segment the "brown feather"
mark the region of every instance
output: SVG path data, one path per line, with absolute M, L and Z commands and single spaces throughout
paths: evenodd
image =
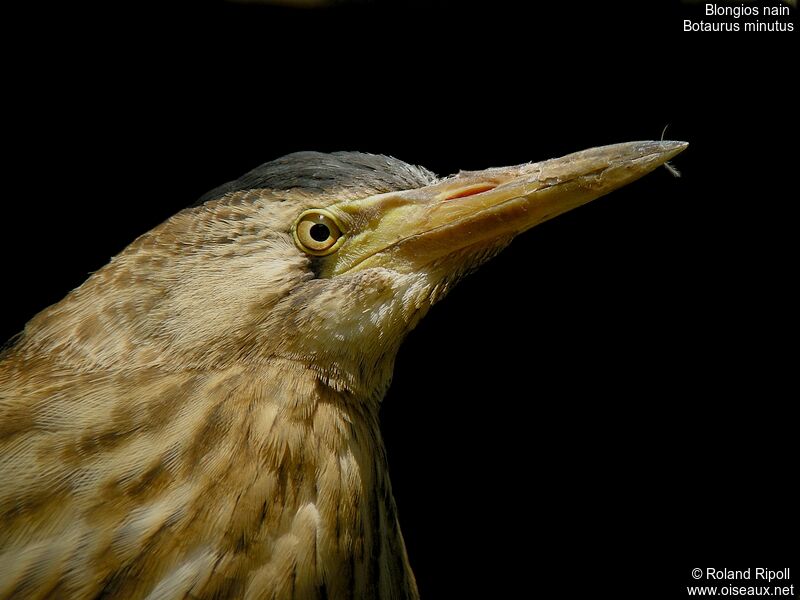
M 138 239 L 65 299 L 34 317 L 0 364 L 0 598 L 22 597 L 217 598 L 342 598 L 355 597 L 416 598 L 417 592 L 398 527 L 377 420 L 378 403 L 390 377 L 395 343 L 354 354 L 351 350 L 317 353 L 312 362 L 302 341 L 318 332 L 328 313 L 393 292 L 393 284 L 376 276 L 371 284 L 339 287 L 323 282 L 310 285 L 307 261 L 281 232 L 298 211 L 321 202 L 301 195 L 278 203 L 268 191 L 243 192 L 183 212 Z
M 403 599 L 419 597 L 399 527 L 377 415 L 401 340 L 458 279 L 490 258 L 520 232 L 643 176 L 686 148 L 685 142 L 629 142 L 591 149 L 543 162 L 458 175 L 438 182 L 433 174 L 393 159 L 352 153 L 291 155 L 258 168 L 221 189 L 224 195 L 179 213 L 134 242 L 60 302 L 36 315 L 0 360 L 0 598 L 250 598 L 257 599 L 360 598 Z M 343 233 L 340 245 L 324 258 L 299 242 L 295 222 L 320 211 Z

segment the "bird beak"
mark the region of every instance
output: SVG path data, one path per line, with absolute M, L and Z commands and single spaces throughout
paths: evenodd
M 628 184 L 662 165 L 687 147 L 686 141 L 640 141 L 597 147 L 546 161 L 515 166 L 460 173 L 423 188 L 382 194 L 333 206 L 344 221 L 352 225 L 353 237 L 341 248 L 334 267 L 334 274 L 374 267 L 384 267 L 403 272 L 417 271 L 462 250 L 492 248 L 507 242 L 516 235 L 538 224 Z

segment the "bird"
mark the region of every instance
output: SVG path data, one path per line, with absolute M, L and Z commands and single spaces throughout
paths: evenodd
M 0 356 L 0 598 L 87 598 L 408 599 L 420 597 L 400 529 L 378 417 L 402 339 L 454 285 L 531 227 L 603 195 L 649 173 L 685 149 L 685 141 L 642 141 L 600 146 L 548 160 L 439 177 L 427 169 L 387 156 L 353 152 L 298 152 L 273 160 L 218 188 L 138 238 L 57 303 L 36 314 Z

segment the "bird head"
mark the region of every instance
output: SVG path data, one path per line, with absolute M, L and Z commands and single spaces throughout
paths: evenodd
M 296 360 L 316 370 L 332 387 L 381 396 L 390 378 L 394 357 L 404 336 L 463 275 L 486 261 L 524 230 L 631 182 L 662 164 L 685 148 L 685 142 L 630 142 L 596 148 L 541 162 L 469 172 L 440 179 L 427 170 L 389 157 L 349 152 L 292 154 L 263 165 L 204 196 L 197 206 L 184 210 L 134 242 L 60 304 L 36 317 L 28 329 L 40 331 L 40 339 L 62 340 L 62 349 L 82 354 L 85 360 L 108 363 L 125 357 L 127 364 L 168 364 L 177 367 L 207 367 L 222 363 L 254 363 L 274 359 Z M 47 335 L 66 326 L 68 335 Z

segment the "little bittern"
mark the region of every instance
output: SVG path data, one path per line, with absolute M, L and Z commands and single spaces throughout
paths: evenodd
M 264 165 L 206 195 L 201 204 L 182 211 L 139 238 L 58 303 L 37 314 L 0 359 L 0 598 L 416 598 L 418 593 L 400 532 L 378 422 L 379 404 L 388 387 L 398 347 L 406 334 L 461 276 L 483 263 L 522 231 L 637 179 L 684 150 L 685 142 L 631 142 L 591 149 L 553 160 L 438 178 L 427 170 L 388 157 L 349 152 L 292 154 Z

